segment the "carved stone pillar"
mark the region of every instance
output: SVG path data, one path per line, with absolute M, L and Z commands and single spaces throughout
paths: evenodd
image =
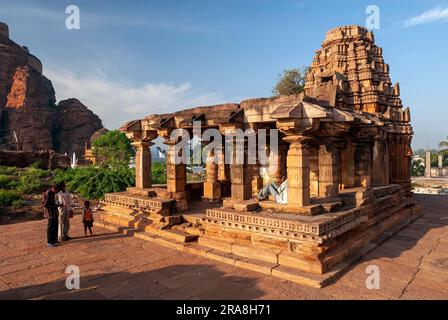
M 385 185 L 389 185 L 390 183 L 390 161 L 389 140 L 387 139 L 386 138 L 383 142 L 383 162 L 384 166 L 383 171 L 383 181 Z
M 371 169 L 372 165 L 371 160 L 371 154 L 370 147 L 368 142 L 364 143 L 356 143 L 355 152 L 355 186 L 358 187 L 371 188 Z
M 342 177 L 341 177 L 343 189 L 353 188 L 355 185 L 355 146 L 352 141 L 348 141 L 346 147 L 341 154 L 341 161 L 342 169 L 341 173 Z
M 253 197 L 257 196 L 258 192 L 263 188 L 263 178 L 261 177 L 260 170 L 260 165 L 257 158 L 257 163 L 252 165 L 251 164 L 252 170 L 252 195 Z
M 399 184 L 398 171 L 399 161 L 398 163 L 399 157 L 399 150 L 398 152 L 399 146 L 397 140 L 397 136 L 394 134 L 389 136 L 388 140 L 389 162 L 390 162 L 389 169 L 389 183 L 392 184 Z
M 310 153 L 308 147 L 304 142 L 304 136 L 289 136 L 284 139 L 291 143 L 287 155 L 287 166 L 288 188 L 288 206 L 298 208 L 302 208 L 310 205 Z
M 431 178 L 431 152 L 427 151 L 429 152 L 426 152 L 425 167 L 425 177 L 430 178 Z
M 135 159 L 136 171 L 136 183 L 135 187 L 138 189 L 143 189 L 150 188 L 152 184 L 151 171 L 151 155 L 150 146 L 154 144 L 148 142 L 136 141 L 132 142 L 132 146 L 136 149 Z
M 443 157 L 444 156 L 440 155 L 438 157 L 438 166 L 439 176 L 443 176 Z
M 229 165 L 225 163 L 225 151 L 223 147 L 221 154 L 220 152 L 218 155 L 218 180 L 222 182 L 225 182 L 230 180 L 230 167 Z
M 340 154 L 339 150 L 334 147 L 327 145 L 321 145 L 319 151 L 319 196 L 327 198 L 334 198 L 338 196 L 339 192 L 339 174 Z
M 236 139 L 236 140 L 233 146 L 234 149 L 232 162 L 231 167 L 231 198 L 237 201 L 248 200 L 252 198 L 252 186 L 251 182 L 252 174 L 250 171 L 250 167 L 247 160 L 247 148 L 246 139 Z M 237 161 L 237 154 L 238 146 L 243 154 L 243 161 Z
M 206 163 L 206 179 L 204 183 L 204 194 L 203 199 L 210 201 L 219 201 L 221 198 L 221 184 L 218 178 L 218 169 L 217 156 L 215 160 L 215 150 L 211 149 L 208 153 Z
M 280 149 L 279 149 L 275 151 L 269 149 L 269 165 L 268 170 L 270 178 L 271 181 L 277 183 L 275 184 L 280 184 L 282 179 L 282 175 L 281 168 L 282 170 L 281 161 L 282 161 L 280 153 Z
M 382 136 L 377 136 L 374 140 L 372 156 L 372 186 L 382 186 L 388 184 L 388 178 L 386 181 L 387 174 L 386 174 L 389 170 L 385 155 L 387 154 L 385 146 L 385 141 L 383 141 Z
M 315 146 L 310 146 L 310 191 L 311 197 L 318 197 L 319 195 L 319 147 Z
M 176 164 L 176 152 L 178 151 L 175 146 L 176 146 L 176 142 L 170 141 L 164 142 L 168 147 L 166 154 L 166 159 L 167 181 L 167 191 L 174 193 L 185 192 L 186 188 L 186 164 L 182 163 Z

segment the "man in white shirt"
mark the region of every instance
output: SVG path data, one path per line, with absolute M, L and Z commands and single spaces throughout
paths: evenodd
M 288 185 L 287 181 L 285 177 L 284 178 L 283 176 L 281 185 L 279 187 L 276 183 L 272 182 L 269 183 L 260 190 L 258 194 L 258 198 L 259 200 L 263 200 L 267 198 L 271 195 L 273 196 L 278 204 L 283 204 L 283 205 L 287 204 L 287 193 Z
M 59 187 L 59 192 L 57 195 L 58 204 L 60 205 L 59 209 L 59 219 L 58 236 L 59 240 L 67 241 L 71 239 L 68 234 L 70 227 L 70 221 L 71 203 L 70 194 L 65 188 L 65 184 L 61 183 Z

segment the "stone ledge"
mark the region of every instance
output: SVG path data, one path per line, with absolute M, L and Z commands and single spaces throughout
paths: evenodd
M 189 243 L 184 245 L 179 245 L 177 248 L 177 250 L 188 253 L 193 254 L 204 257 L 206 257 L 207 253 L 213 250 L 213 249 L 206 247 L 193 243 Z
M 260 260 L 265 262 L 277 264 L 278 262 L 278 257 L 282 251 L 278 249 L 270 249 L 269 251 L 262 248 L 256 247 L 251 245 L 238 244 L 236 243 L 232 245 L 231 250 L 232 254 L 243 257 L 247 258 Z
M 272 270 L 278 266 L 278 264 L 265 262 L 253 259 L 244 258 L 240 258 L 235 262 L 235 266 L 245 269 L 265 274 L 270 275 L 272 274 Z
M 198 244 L 205 247 L 209 247 L 213 249 L 216 249 L 220 251 L 228 253 L 232 253 L 232 246 L 233 242 L 229 242 L 223 239 L 214 238 L 209 236 L 200 236 L 198 240 Z
M 95 226 L 97 226 L 108 230 L 115 231 L 122 233 L 126 235 L 133 236 L 136 230 L 132 228 L 128 227 L 117 226 L 117 225 L 110 223 L 102 221 L 97 221 L 99 222 L 95 222 Z
M 234 255 L 230 253 L 223 252 L 218 250 L 212 250 L 206 253 L 206 258 L 207 258 L 221 262 L 232 265 L 235 265 L 235 263 L 239 258 Z
M 318 275 L 312 274 L 302 271 L 288 267 L 282 266 L 280 265 L 272 269 L 272 276 L 274 276 L 286 280 L 296 283 L 309 286 L 316 288 L 322 288 L 325 282 L 323 277 Z
M 196 241 L 198 239 L 198 235 L 193 235 L 179 230 L 169 229 L 160 229 L 162 230 L 158 230 L 157 234 L 164 237 L 181 242 L 185 243 L 188 242 Z

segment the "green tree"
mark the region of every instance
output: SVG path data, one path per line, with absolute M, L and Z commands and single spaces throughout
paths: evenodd
M 419 160 L 413 160 L 411 164 L 411 176 L 416 176 L 416 177 L 425 175 L 424 174 L 425 170 L 424 162 L 422 160 L 418 159 Z
M 127 187 L 135 185 L 135 170 L 130 168 L 127 166 L 122 166 L 114 168 L 108 167 L 87 166 L 83 167 L 78 167 L 74 169 L 62 170 L 55 170 L 53 182 L 57 184 L 62 182 L 66 183 L 68 190 L 79 194 L 86 199 L 101 199 L 107 193 L 120 192 L 126 190 Z
M 277 83 L 273 89 L 273 93 L 277 96 L 299 94 L 303 92 L 304 90 L 306 76 L 310 68 L 301 68 L 296 68 L 288 70 L 284 70 L 282 74 L 279 74 L 279 78 Z
M 443 141 L 442 140 L 439 144 L 439 147 L 446 150 L 448 149 L 448 138 L 447 136 L 447 140 Z
M 108 166 L 114 168 L 128 165 L 131 157 L 135 153 L 129 140 L 124 133 L 117 130 L 113 130 L 106 133 L 93 141 L 93 152 L 99 164 L 103 166 Z
M 447 136 L 447 140 L 442 141 L 439 143 L 439 147 L 442 149 L 439 152 L 439 156 L 440 154 L 443 158 L 443 164 L 444 166 L 448 166 L 448 138 Z

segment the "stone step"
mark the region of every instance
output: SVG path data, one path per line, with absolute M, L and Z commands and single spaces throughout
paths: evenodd
M 213 250 L 213 249 L 206 247 L 200 245 L 196 243 L 184 243 L 186 244 L 177 247 L 178 250 L 180 251 L 189 253 L 204 257 L 206 257 L 206 256 L 208 252 Z
M 186 238 L 176 230 L 160 230 L 164 236 L 153 232 L 143 231 L 137 231 L 130 228 L 121 227 L 107 222 L 100 221 L 95 224 L 105 229 L 117 231 L 132 235 L 137 238 L 157 244 L 171 249 L 196 255 L 220 262 L 267 275 L 271 275 L 283 279 L 304 285 L 321 288 L 340 275 L 353 261 L 348 260 L 343 263 L 338 265 L 327 273 L 323 275 L 318 275 L 296 269 L 273 262 L 276 252 L 274 252 L 241 244 L 230 243 L 221 239 L 208 236 L 200 237 L 198 242 L 184 242 Z M 172 238 L 168 238 L 166 234 L 178 234 Z M 244 257 L 234 253 L 244 254 Z M 216 247 L 222 248 L 223 250 L 216 249 Z M 232 254 L 232 247 L 234 252 Z M 222 251 L 226 250 L 231 252 Z
M 281 250 L 273 248 L 264 248 L 257 246 L 252 245 L 248 243 L 247 244 L 238 242 L 231 242 L 223 240 L 223 239 L 210 236 L 200 236 L 198 242 L 199 245 L 223 252 L 232 254 L 239 257 L 243 258 L 254 259 L 258 261 L 269 263 L 277 264 L 279 255 L 283 252 Z
M 322 205 L 325 211 L 325 212 L 329 213 L 337 211 L 337 210 L 343 206 L 343 201 L 337 201 L 335 202 L 326 203 L 322 204 Z
M 186 233 L 198 236 L 200 236 L 204 234 L 205 230 L 204 228 L 194 227 L 186 227 L 184 230 Z
M 169 248 L 177 250 L 177 246 L 185 244 L 175 240 L 164 238 L 153 233 L 145 231 L 141 232 L 136 232 L 134 233 L 134 237 L 147 241 L 153 242 L 156 244 Z
M 126 235 L 130 235 L 130 236 L 134 235 L 134 234 L 136 230 L 132 228 L 128 227 L 119 226 L 115 224 L 110 223 L 105 221 L 96 221 L 94 225 L 108 230 L 115 231 L 122 233 Z
M 323 287 L 326 283 L 325 279 L 323 275 L 317 275 L 309 273 L 288 267 L 282 266 L 280 265 L 273 269 L 271 274 L 276 277 L 296 283 L 303 285 L 314 287 L 319 289 Z
M 231 248 L 233 243 L 228 241 L 225 239 L 221 239 L 209 236 L 200 236 L 198 240 L 198 244 L 205 247 L 209 247 L 209 248 L 218 250 L 223 252 L 230 253 L 232 252 Z
M 200 224 L 205 217 L 206 217 L 205 213 L 193 213 L 191 214 L 187 212 L 182 215 L 184 221 L 190 223 L 194 225 L 199 224 Z
M 296 283 L 309 286 L 316 288 L 321 288 L 329 283 L 336 274 L 334 271 L 324 275 L 318 275 L 284 266 L 279 265 L 279 264 L 262 261 L 256 259 L 244 258 L 234 254 L 213 249 L 205 252 L 205 257 L 209 259 L 235 266 L 241 268 L 267 275 L 271 275 L 276 277 Z M 200 252 L 203 257 L 204 255 L 204 246 Z
M 198 239 L 198 235 L 196 235 L 184 232 L 180 230 L 168 229 L 161 229 L 163 230 L 158 230 L 158 235 L 180 242 L 184 242 L 183 243 L 196 241 Z

